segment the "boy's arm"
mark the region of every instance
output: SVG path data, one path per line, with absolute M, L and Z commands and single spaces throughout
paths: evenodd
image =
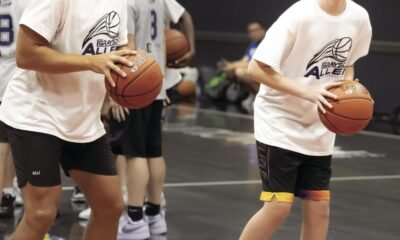
M 235 61 L 231 62 L 227 62 L 225 67 L 224 70 L 229 71 L 231 71 L 237 68 L 247 68 L 249 63 L 249 61 L 247 57 L 243 57 L 242 59 Z
M 129 109 L 127 108 L 122 107 L 117 104 L 112 100 L 107 92 L 102 106 L 101 113 L 102 119 L 104 120 L 103 122 L 107 129 L 110 115 L 110 109 L 113 116 L 113 117 L 119 121 L 121 121 L 121 119 L 125 120 L 125 113 L 129 115 Z M 118 51 L 126 50 L 130 50 L 133 49 L 128 42 L 128 45 L 124 45 L 117 48 Z
M 355 76 L 355 74 L 354 65 L 350 66 L 347 66 L 345 70 L 344 79 L 345 80 L 353 80 Z
M 302 98 L 317 104 L 319 109 L 325 114 L 325 107 L 332 108 L 332 105 L 326 100 L 326 96 L 327 97 L 335 99 L 338 98 L 333 94 L 326 90 L 335 86 L 340 86 L 342 82 L 331 82 L 314 86 L 310 86 L 302 85 L 297 83 L 291 79 L 283 76 L 279 73 L 272 69 L 271 67 L 256 60 L 252 60 L 249 65 L 248 72 L 249 78 L 255 80 L 260 83 L 268 86 L 276 90 L 298 97 Z
M 179 27 L 180 29 L 184 34 L 188 40 L 189 44 L 189 52 L 188 52 L 183 56 L 177 60 L 176 61 L 174 67 L 185 67 L 189 62 L 195 55 L 195 50 L 196 52 L 195 45 L 195 33 L 194 26 L 191 15 L 185 10 L 185 11 L 179 21 Z
M 21 25 L 19 31 L 16 54 L 16 60 L 18 67 L 25 69 L 43 72 L 58 74 L 82 71 L 92 71 L 97 73 L 104 74 L 113 87 L 115 84 L 111 76 L 111 69 L 120 75 L 125 78 L 126 74 L 115 64 L 121 63 L 130 67 L 130 62 L 122 56 L 129 54 L 135 54 L 135 52 L 131 50 L 124 50 L 98 55 L 87 55 L 67 54 L 59 52 L 51 48 L 49 42 L 39 34 L 24 25 Z
M 133 50 L 136 49 L 135 35 L 132 34 L 128 34 L 128 44 L 127 46 L 128 48 Z

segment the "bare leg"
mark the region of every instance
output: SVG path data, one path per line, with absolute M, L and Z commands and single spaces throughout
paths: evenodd
M 302 200 L 303 214 L 303 222 L 302 229 L 301 240 L 322 240 L 327 239 L 328 228 L 329 224 L 329 209 L 330 201 L 316 201 Z
M 117 169 L 120 179 L 121 183 L 121 187 L 122 189 L 126 189 L 127 179 L 127 165 L 125 156 L 119 155 L 118 154 L 116 161 Z
M 57 213 L 57 209 L 61 199 L 61 186 L 49 187 L 38 187 L 32 186 L 29 183 L 22 188 L 22 192 L 24 197 L 24 204 L 25 210 L 24 215 L 21 221 L 13 235 L 11 239 L 14 240 L 24 240 L 28 239 L 33 240 L 42 240 L 47 232 L 51 227 L 55 219 Z
M 6 159 L 6 167 L 4 179 L 4 183 L 3 188 L 13 188 L 13 180 L 15 176 L 15 170 L 12 155 L 11 151 L 8 151 L 8 156 Z
M 0 190 L 3 190 L 5 187 L 6 174 L 7 164 L 7 158 L 9 154 L 10 150 L 9 144 L 7 143 L 0 143 Z
M 154 204 L 160 205 L 161 201 L 161 192 L 162 194 L 166 173 L 166 168 L 165 161 L 164 157 L 161 157 L 157 158 L 152 158 L 148 159 L 148 163 L 150 175 L 150 178 L 147 190 L 148 190 L 148 201 Z
M 86 229 L 85 238 L 87 240 L 112 240 L 117 238 L 117 235 L 119 219 L 123 210 L 123 202 L 120 187 L 120 181 L 118 176 L 106 176 L 93 174 L 76 170 L 71 170 L 70 173 L 71 176 L 85 195 L 92 210 L 90 219 Z
M 127 178 L 128 180 L 127 184 L 128 194 L 128 206 L 143 206 L 146 195 L 147 186 L 149 181 L 149 174 L 148 163 L 146 158 L 132 158 L 127 161 L 127 168 L 128 174 Z
M 264 203 L 264 205 L 249 221 L 244 229 L 240 238 L 240 240 L 264 240 L 269 239 L 278 228 L 287 218 L 291 210 L 292 204 L 279 202 L 274 198 L 273 201 Z

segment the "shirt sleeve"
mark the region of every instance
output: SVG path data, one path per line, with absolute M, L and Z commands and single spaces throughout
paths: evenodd
M 127 6 L 127 0 L 122 0 L 121 3 L 122 1 L 121 6 L 122 4 L 121 11 L 120 22 L 121 22 L 118 39 L 118 46 L 122 46 L 127 44 L 128 42 L 128 14 L 126 6 Z
M 348 63 L 346 63 L 350 66 L 354 65 L 355 62 L 359 59 L 367 55 L 369 51 L 372 39 L 372 27 L 368 16 L 368 20 L 364 21 L 358 38 L 353 47 L 354 48 L 349 57 Z
M 135 1 L 133 0 L 128 0 L 128 8 L 127 6 L 128 14 L 128 34 L 130 34 L 135 35 L 137 18 L 138 16 L 138 10 L 136 7 Z
M 24 25 L 37 33 L 47 40 L 48 42 L 52 42 L 57 32 L 63 24 L 63 20 L 64 12 L 66 5 L 66 0 L 31 0 L 28 5 L 21 18 L 20 25 Z
M 179 20 L 183 15 L 186 10 L 185 9 L 182 5 L 181 5 L 175 0 L 164 0 L 165 20 L 167 23 L 172 22 L 175 24 L 179 22 Z
M 295 38 L 295 30 L 296 32 L 295 24 L 290 24 L 290 19 L 287 19 L 287 14 L 281 16 L 269 29 L 266 34 L 263 40 L 257 48 L 252 58 L 265 64 L 269 66 L 277 72 L 281 73 L 281 65 L 287 57 L 293 46 Z
M 11 9 L 14 22 L 14 29 L 17 29 L 19 24 L 19 22 L 22 16 L 23 11 L 25 7 L 22 2 L 21 0 L 13 0 L 12 5 L 11 4 L 12 8 Z

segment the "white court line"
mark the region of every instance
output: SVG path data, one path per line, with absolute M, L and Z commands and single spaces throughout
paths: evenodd
M 196 108 L 187 106 L 172 106 L 171 109 L 180 109 L 178 108 L 185 109 L 189 109 L 194 110 L 201 113 L 211 114 L 218 115 L 235 118 L 240 118 L 250 120 L 254 120 L 254 116 L 250 115 L 239 113 L 228 112 L 216 110 L 200 108 Z M 392 134 L 375 132 L 369 131 L 363 131 L 358 133 L 360 135 L 370 136 L 379 137 L 383 138 L 400 140 L 400 135 L 396 135 Z
M 166 188 L 173 188 L 194 187 L 217 186 L 223 186 L 246 185 L 254 185 L 261 184 L 261 180 L 245 180 L 241 181 L 225 181 L 203 182 L 194 182 L 172 183 L 167 183 L 163 186 Z M 333 182 L 354 181 L 359 181 L 382 180 L 387 180 L 400 179 L 400 175 L 379 175 L 375 176 L 361 176 L 339 177 L 334 177 L 330 180 Z M 63 191 L 71 191 L 75 188 L 71 186 L 67 187 L 62 187 Z

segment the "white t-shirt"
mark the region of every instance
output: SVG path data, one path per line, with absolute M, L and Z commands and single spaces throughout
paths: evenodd
M 15 55 L 16 43 L 16 31 L 14 27 L 14 22 L 17 20 L 12 13 L 12 1 L 8 0 L 9 1 L 0 1 L 0 23 L 1 27 L 0 42 L 0 95 L 0 101 L 1 101 L 8 83 L 11 79 L 16 69 Z
M 184 13 L 186 11 L 184 7 L 181 5 L 175 0 L 163 0 L 165 8 L 165 23 L 168 29 L 169 27 L 171 22 L 175 24 L 177 24 Z
M 104 126 L 100 120 L 100 111 L 106 93 L 103 75 L 88 71 L 64 74 L 52 74 L 18 69 L 7 88 L 0 111 L 0 120 L 13 127 L 18 129 L 49 134 L 67 141 L 80 143 L 91 142 L 105 134 Z M 60 52 L 65 53 L 82 55 L 87 54 L 99 54 L 115 50 L 119 46 L 127 44 L 127 21 L 126 0 L 31 0 L 22 17 L 20 24 L 28 27 L 46 39 L 50 43 L 52 48 Z
M 184 13 L 186 11 L 184 7 L 181 5 L 175 0 L 164 0 L 165 5 L 167 10 L 166 13 L 165 23 L 168 29 L 170 26 L 171 21 L 172 23 L 177 24 Z M 166 84 L 166 89 L 169 89 L 179 83 L 182 79 L 182 77 L 179 71 L 179 69 L 170 68 L 166 68 L 166 74 L 165 78 Z
M 26 7 L 31 0 L 12 0 L 12 13 L 14 21 L 13 20 L 14 26 L 15 31 L 16 29 L 16 34 L 19 27 L 19 22 Z
M 268 65 L 281 74 L 294 80 L 303 85 L 313 85 L 320 84 L 335 80 L 343 80 L 345 67 L 353 65 L 358 59 L 368 53 L 371 40 L 372 32 L 369 16 L 366 10 L 351 0 L 346 0 L 346 10 L 339 16 L 331 16 L 321 9 L 317 0 L 301 0 L 296 3 L 284 13 L 280 17 L 268 31 L 264 39 L 258 48 L 253 58 L 258 61 Z M 262 143 L 309 155 L 318 156 L 332 154 L 335 139 L 335 135 L 324 127 L 318 116 L 316 104 L 303 99 L 286 94 L 262 85 L 255 101 L 255 138 Z

